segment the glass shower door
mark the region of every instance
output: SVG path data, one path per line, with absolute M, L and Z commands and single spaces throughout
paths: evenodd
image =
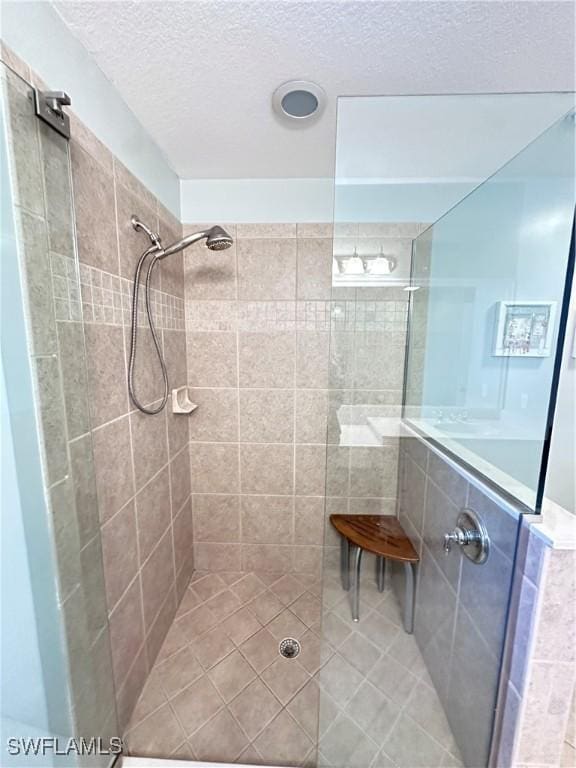
M 534 115 L 546 104 L 549 120 L 534 127 L 536 139 L 492 177 L 460 196 L 465 198 L 431 226 L 425 213 L 402 217 L 400 201 L 408 192 L 372 182 L 359 191 L 354 158 L 354 99 L 344 100 L 337 144 L 337 167 L 352 178 L 337 181 L 331 328 L 331 402 L 328 434 L 322 640 L 324 661 L 320 673 L 319 766 L 462 766 L 488 766 L 519 523 L 523 509 L 537 506 L 541 460 L 548 431 L 555 356 L 562 331 L 571 228 L 574 211 L 574 120 L 564 114 L 572 102 L 565 94 L 536 96 Z M 413 635 L 404 614 L 409 586 L 402 569 L 389 561 L 384 584 L 373 554 L 363 553 L 358 621 L 353 621 L 353 587 L 341 574 L 354 568 L 341 557 L 341 540 L 329 519 L 332 515 L 363 516 L 362 531 L 382 516 L 396 517 L 418 555 Z M 458 546 L 444 552 L 443 537 L 455 528 L 460 512 L 468 506 L 481 515 L 488 529 L 492 547 L 485 563 L 473 563 Z M 414 189 L 415 203 L 403 209 L 431 213 L 437 190 Z M 385 135 L 388 112 L 379 103 L 372 122 L 372 133 Z M 463 97 L 462 111 L 484 98 L 498 111 L 495 97 Z M 503 474 L 485 472 L 471 457 L 474 452 Z M 503 114 L 513 115 L 517 102 L 502 95 Z M 455 115 L 457 98 L 450 96 L 450 109 L 435 112 Z M 419 100 L 409 97 L 413 117 Z M 524 334 L 527 313 L 532 335 Z
M 103 575 L 99 522 L 89 421 L 86 365 L 72 201 L 68 141 L 35 116 L 32 86 L 27 79 L 0 62 L 2 173 L 2 437 L 3 441 L 2 574 L 2 765 L 109 765 L 116 757 L 110 750 L 110 738 L 118 735 Z
M 574 112 L 569 112 L 413 242 L 412 291 L 404 417 L 427 438 L 448 451 L 530 511 L 540 511 L 551 422 L 550 411 L 558 349 L 562 343 L 564 299 L 571 287 L 566 284 L 575 201 L 574 141 L 575 129 Z

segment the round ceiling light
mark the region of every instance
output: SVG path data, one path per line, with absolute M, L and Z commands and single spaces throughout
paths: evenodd
M 319 117 L 325 106 L 326 97 L 322 88 L 312 82 L 304 81 L 290 81 L 279 86 L 273 94 L 272 101 L 274 111 L 282 118 L 296 124 L 308 124 Z

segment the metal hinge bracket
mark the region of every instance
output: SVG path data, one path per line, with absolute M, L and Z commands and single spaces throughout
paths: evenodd
M 34 100 L 35 112 L 38 117 L 64 137 L 70 139 L 70 124 L 69 117 L 61 107 L 71 105 L 71 98 L 63 91 L 41 91 L 34 88 Z

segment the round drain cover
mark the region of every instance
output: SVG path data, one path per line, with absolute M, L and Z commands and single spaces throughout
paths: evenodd
M 301 648 L 300 644 L 297 639 L 291 638 L 285 638 L 280 642 L 279 649 L 280 655 L 286 658 L 290 659 L 294 658 L 299 655 Z

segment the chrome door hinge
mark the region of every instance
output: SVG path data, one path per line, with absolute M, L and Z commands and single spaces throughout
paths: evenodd
M 70 138 L 70 126 L 69 117 L 61 107 L 71 105 L 71 98 L 63 91 L 41 91 L 34 88 L 34 103 L 36 115 L 47 124 L 59 133 L 66 138 Z

